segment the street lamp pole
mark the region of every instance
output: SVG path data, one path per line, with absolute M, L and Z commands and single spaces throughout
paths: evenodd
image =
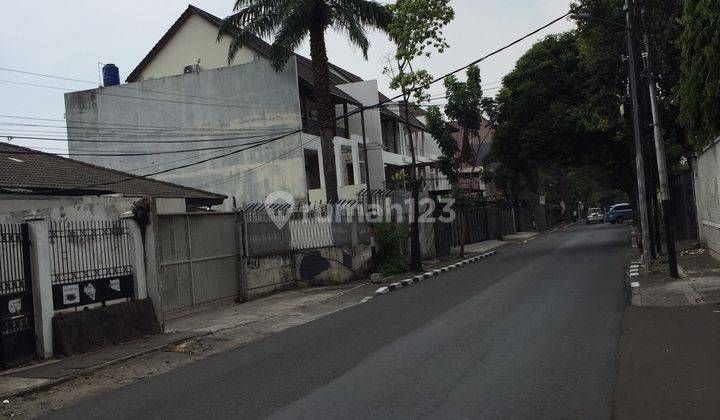
M 632 17 L 631 13 L 630 0 L 625 0 L 624 8 L 626 16 L 626 24 L 628 55 L 629 74 L 631 94 L 633 128 L 633 132 L 635 140 L 636 167 L 638 191 L 637 204 L 638 211 L 640 215 L 642 241 L 643 249 L 643 261 L 646 272 L 650 272 L 652 269 L 651 247 L 649 235 L 649 226 L 646 201 L 645 174 L 640 131 L 638 92 L 634 44 L 632 28 Z

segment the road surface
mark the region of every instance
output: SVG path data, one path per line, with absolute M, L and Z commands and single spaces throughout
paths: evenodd
M 630 252 L 628 226 L 582 225 L 544 235 L 533 241 L 501 247 L 497 256 L 453 271 L 247 345 L 113 391 L 49 415 L 54 418 L 295 418 L 611 418 L 616 359 L 624 303 L 623 278 Z

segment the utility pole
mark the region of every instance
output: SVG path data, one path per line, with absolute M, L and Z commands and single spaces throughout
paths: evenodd
M 365 164 L 364 172 L 365 172 L 366 193 L 365 212 L 365 217 L 369 217 L 369 232 L 371 249 L 371 272 L 376 273 L 378 268 L 377 264 L 376 245 L 375 240 L 376 233 L 374 221 L 374 217 L 369 216 L 369 206 L 372 202 L 372 191 L 370 187 L 369 172 L 369 163 L 367 150 L 366 137 L 364 113 L 365 105 L 361 105 L 360 111 L 361 125 L 362 140 Z
M 666 237 L 667 253 L 671 276 L 676 279 L 678 275 L 674 230 L 674 217 L 669 187 L 667 166 L 662 128 L 657 101 L 657 93 L 655 80 L 651 65 L 650 52 L 650 44 L 647 29 L 647 22 L 645 18 L 645 8 L 643 3 L 643 40 L 645 48 L 645 64 L 647 72 L 647 76 L 653 123 L 653 128 L 657 167 L 660 191 L 660 197 L 662 204 L 662 211 Z
M 420 250 L 419 229 L 419 184 L 417 178 L 417 169 L 416 157 L 409 116 L 409 95 L 404 93 L 403 97 L 404 101 L 404 114 L 411 155 L 411 159 L 410 182 L 412 190 L 411 207 L 412 205 L 411 236 L 411 244 L 410 266 L 411 270 L 418 271 L 422 271 L 422 263 Z
M 645 270 L 649 273 L 652 269 L 651 246 L 649 237 L 650 231 L 648 220 L 645 185 L 645 173 L 643 157 L 642 142 L 640 130 L 638 93 L 635 56 L 633 35 L 632 28 L 632 13 L 630 3 L 631 0 L 625 0 L 624 10 L 626 15 L 626 32 L 628 51 L 628 59 L 632 109 L 633 127 L 633 131 L 635 139 L 636 165 L 638 190 L 637 199 L 637 208 L 640 215 L 643 252 L 643 259 Z

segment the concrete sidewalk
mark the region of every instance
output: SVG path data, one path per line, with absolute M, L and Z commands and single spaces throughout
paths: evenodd
M 689 307 L 627 307 L 624 317 L 624 324 L 620 347 L 619 373 L 616 387 L 615 414 L 616 419 L 706 419 L 717 418 L 720 414 L 720 305 L 700 305 Z
M 641 265 L 631 265 L 628 277 L 632 292 L 632 305 L 626 308 L 623 331 L 620 344 L 619 369 L 615 400 L 615 413 L 617 419 L 702 419 L 717 418 L 720 411 L 720 320 L 720 265 L 701 248 L 689 247 L 678 253 L 680 279 L 670 277 L 666 259 L 662 258 L 655 263 L 653 273 L 645 273 Z
M 86 374 L 100 368 L 161 349 L 173 344 L 187 340 L 198 335 L 198 332 L 173 332 L 175 333 L 160 334 L 122 344 L 97 351 L 66 358 L 51 360 L 4 372 L 0 377 L 0 398 L 4 399 L 13 396 L 50 387 L 69 380 L 82 374 Z
M 699 305 L 711 303 L 720 303 L 720 263 L 710 257 L 703 248 L 690 248 L 680 252 L 678 256 L 678 267 L 681 277 L 677 279 L 670 277 L 666 258 L 660 258 L 656 264 L 652 273 L 646 273 L 640 265 L 635 271 L 631 266 L 629 274 L 629 280 L 633 285 L 632 290 L 633 294 L 632 305 L 637 306 L 676 306 Z

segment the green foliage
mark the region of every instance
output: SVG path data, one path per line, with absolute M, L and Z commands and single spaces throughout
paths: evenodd
M 465 82 L 459 82 L 455 76 L 451 75 L 445 78 L 444 83 L 447 99 L 447 104 L 445 107 L 445 113 L 450 119 L 458 122 L 463 128 L 468 135 L 479 136 L 479 131 L 481 127 L 481 121 L 483 112 L 482 107 L 483 94 L 481 84 L 480 69 L 475 65 L 467 67 L 466 74 L 467 78 Z
M 388 222 L 385 222 L 376 224 L 376 235 L 378 247 L 378 257 L 380 265 L 380 271 L 385 275 L 390 275 L 399 274 L 408 271 L 410 266 L 408 252 L 408 243 L 409 233 L 408 229 L 400 227 L 396 228 Z
M 390 88 L 401 90 L 406 99 L 411 92 L 417 101 L 425 101 L 429 96 L 424 92 L 433 78 L 425 69 L 413 69 L 412 61 L 419 57 L 430 57 L 432 50 L 442 53 L 448 46 L 443 33 L 442 28 L 454 18 L 454 12 L 448 0 L 397 0 L 396 3 L 388 6 L 389 11 L 394 15 L 387 28 L 390 38 L 396 45 L 396 52 L 394 56 L 396 68 L 388 67 L 383 71 L 391 77 Z
M 599 55 L 593 55 L 590 42 L 608 36 L 605 42 L 611 44 L 609 31 L 617 32 L 617 28 L 604 27 L 602 32 L 596 32 L 596 27 L 589 26 L 558 35 L 551 35 L 536 44 L 518 60 L 515 69 L 503 79 L 504 85 L 496 99 L 497 127 L 491 154 L 501 164 L 492 175 L 496 183 L 518 196 L 544 194 L 550 203 L 564 202 L 570 209 L 577 200 L 586 203 L 598 200 L 616 188 L 632 192 L 632 154 L 627 142 L 625 121 L 619 111 L 623 96 L 623 69 L 618 50 L 606 52 L 604 44 L 596 46 Z
M 680 107 L 680 120 L 686 125 L 690 143 L 699 149 L 713 141 L 720 133 L 720 38 L 718 34 L 720 29 L 720 2 L 716 0 L 685 0 L 681 22 L 683 29 L 678 43 L 681 54 L 681 80 L 677 90 Z
M 466 161 L 472 160 L 469 138 L 473 136 L 479 139 L 483 113 L 495 120 L 497 116 L 495 102 L 490 98 L 484 98 L 481 86 L 480 69 L 475 65 L 470 65 L 466 71 L 466 82 L 461 82 L 453 75 L 445 77 L 444 84 L 446 90 L 447 104 L 444 110 L 446 116 L 460 124 L 463 129 L 463 148 L 469 155 L 461 157 Z M 437 159 L 437 167 L 448 179 L 453 186 L 457 184 L 462 163 L 462 159 L 457 159 L 458 146 L 442 116 L 440 109 L 436 106 L 430 106 L 425 115 L 427 130 L 438 145 L 442 153 L 441 157 Z
M 452 186 L 458 182 L 458 171 L 455 163 L 454 156 L 458 149 L 455 139 L 452 136 L 446 123 L 443 118 L 439 107 L 433 105 L 428 108 L 425 114 L 426 127 L 428 132 L 437 143 L 442 154 L 436 161 L 436 166 L 440 172 L 444 174 L 448 179 Z
M 369 44 L 364 27 L 386 29 L 392 20 L 392 15 L 386 7 L 374 1 L 362 0 L 236 0 L 234 8 L 235 13 L 224 19 L 218 34 L 218 41 L 225 36 L 232 38 L 228 53 L 228 63 L 232 62 L 236 54 L 242 46 L 246 45 L 251 35 L 267 38 L 273 38 L 271 57 L 273 67 L 277 70 L 281 69 L 307 36 L 314 30 L 324 31 L 329 27 L 346 34 L 351 43 L 359 47 L 366 59 Z

